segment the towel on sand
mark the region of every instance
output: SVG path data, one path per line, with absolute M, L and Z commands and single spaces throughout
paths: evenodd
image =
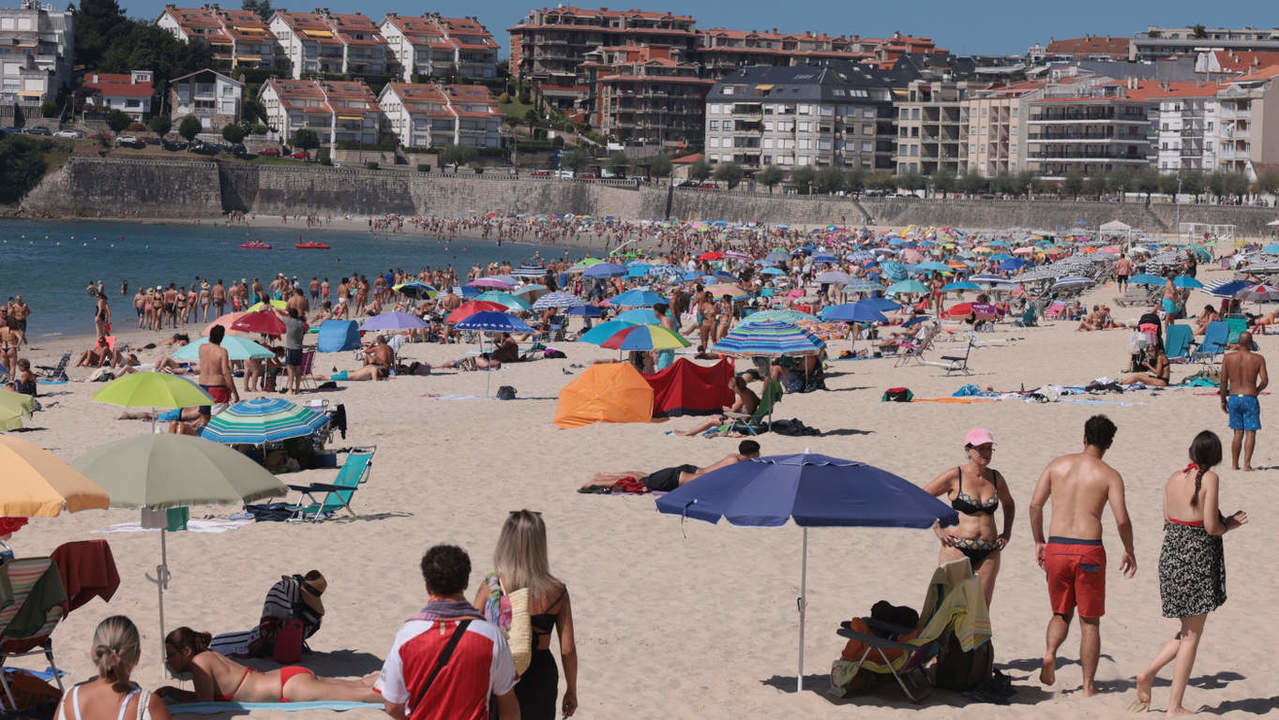
M 293 702 L 289 703 L 259 703 L 230 701 L 232 702 L 200 702 L 169 705 L 168 709 L 171 714 L 215 714 L 239 711 L 268 710 L 282 712 L 318 710 L 342 711 L 368 708 L 382 710 L 383 704 L 343 701 Z

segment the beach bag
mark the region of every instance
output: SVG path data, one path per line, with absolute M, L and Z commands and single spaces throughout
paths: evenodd
M 983 685 L 991 680 L 993 673 L 993 642 L 989 640 L 967 652 L 963 651 L 956 635 L 948 630 L 940 640 L 938 657 L 935 670 L 934 687 L 960 691 L 966 691 Z
M 304 627 L 303 622 L 298 619 L 292 618 L 283 621 L 277 629 L 273 648 L 272 659 L 283 666 L 299 661 L 302 655 Z
M 914 397 L 912 392 L 909 388 L 903 387 L 886 389 L 881 398 L 881 402 L 910 402 Z
M 511 619 L 510 626 L 507 632 L 508 641 L 517 674 L 522 675 L 530 666 L 533 652 L 531 618 L 529 610 L 529 591 L 526 587 L 509 594 L 503 586 L 502 591 L 509 600 L 511 611 Z

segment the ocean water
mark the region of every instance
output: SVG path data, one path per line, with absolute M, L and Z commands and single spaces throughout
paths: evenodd
M 94 302 L 84 290 L 90 282 L 102 281 L 119 327 L 135 328 L 131 297 L 138 286 L 169 285 L 190 286 L 196 276 L 229 282 L 258 277 L 266 285 L 279 271 L 306 284 L 314 276 L 329 279 L 335 293 L 338 278 L 358 272 L 370 276 L 394 267 L 416 272 L 424 266 L 453 266 L 462 277 L 471 264 L 505 260 L 517 265 L 539 251 L 543 257 L 584 258 L 585 251 L 505 242 L 499 248 L 494 240 L 459 238 L 449 244 L 407 229 L 398 235 L 335 231 L 309 232 L 299 225 L 276 228 L 170 225 L 85 221 L 59 222 L 0 219 L 0 301 L 20 293 L 32 309 L 28 332 L 32 338 L 93 333 Z M 331 250 L 297 250 L 294 245 L 300 237 L 330 244 Z M 239 250 L 239 243 L 255 239 L 274 245 L 272 250 Z M 123 298 L 119 292 L 122 280 L 128 280 L 129 294 Z

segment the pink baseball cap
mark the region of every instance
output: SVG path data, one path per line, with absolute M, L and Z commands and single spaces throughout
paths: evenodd
M 984 428 L 974 428 L 967 433 L 965 440 L 965 445 L 975 447 L 987 444 L 994 444 L 994 438 L 990 431 Z

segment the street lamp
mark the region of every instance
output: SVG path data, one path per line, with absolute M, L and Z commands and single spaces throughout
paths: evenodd
M 1176 225 L 1178 236 L 1181 232 L 1180 225 L 1180 197 L 1182 189 L 1183 177 L 1183 173 L 1179 171 L 1177 175 L 1178 185 L 1177 194 L 1174 198 L 1174 202 L 1176 206 Z

